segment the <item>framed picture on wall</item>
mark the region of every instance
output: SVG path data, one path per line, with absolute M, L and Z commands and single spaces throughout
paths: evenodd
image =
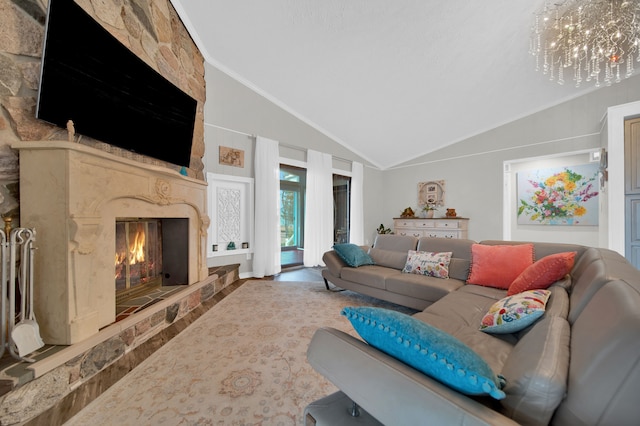
M 244 168 L 244 150 L 236 149 L 228 147 L 219 146 L 219 163 L 225 165 L 237 167 Z
M 418 182 L 418 204 L 420 208 L 428 204 L 434 206 L 444 206 L 445 200 L 445 180 L 436 180 L 438 181 Z
M 598 163 L 588 164 L 555 168 L 529 170 L 517 173 L 517 224 L 524 225 L 597 226 L 599 221 L 599 200 L 598 183 L 599 167 Z

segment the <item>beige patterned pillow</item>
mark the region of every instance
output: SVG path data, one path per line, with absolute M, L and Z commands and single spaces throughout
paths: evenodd
M 430 276 L 438 278 L 449 278 L 449 265 L 451 260 L 452 252 L 429 252 L 409 250 L 406 263 L 402 271 L 404 273 L 410 273 Z

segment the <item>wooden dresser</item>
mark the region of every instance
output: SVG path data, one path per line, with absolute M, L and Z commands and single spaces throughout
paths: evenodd
M 398 235 L 411 235 L 417 237 L 450 238 L 457 239 L 468 239 L 468 218 L 463 218 L 457 217 L 455 218 L 413 218 L 409 219 L 405 218 L 394 218 L 394 233 Z

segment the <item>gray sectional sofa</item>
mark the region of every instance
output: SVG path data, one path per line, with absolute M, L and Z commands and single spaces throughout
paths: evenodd
M 506 379 L 505 398 L 498 400 L 483 396 L 469 396 L 455 390 L 358 339 L 336 329 L 324 328 L 316 332 L 308 348 L 308 362 L 341 390 L 310 405 L 306 409 L 307 424 L 466 425 L 640 425 L 640 272 L 617 253 L 610 250 L 569 244 L 533 243 L 536 260 L 555 253 L 577 252 L 571 273 L 549 287 L 551 294 L 543 316 L 524 330 L 509 334 L 489 334 L 478 330 L 482 317 L 493 304 L 506 296 L 507 290 L 465 283 L 471 267 L 473 241 L 388 235 L 379 235 L 369 252 L 376 264 L 350 268 L 332 251 L 325 253 L 323 276 L 330 284 L 417 309 L 413 317 L 438 328 L 460 340 L 483 358 L 492 370 Z M 402 273 L 408 250 L 452 253 L 448 279 Z M 523 242 L 483 241 L 482 245 L 511 245 Z M 362 412 L 361 417 L 350 417 L 359 409 L 348 405 L 354 401 Z

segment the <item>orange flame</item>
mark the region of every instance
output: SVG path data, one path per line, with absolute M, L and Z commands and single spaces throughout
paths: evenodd
M 129 259 L 129 264 L 132 265 L 141 262 L 145 262 L 145 254 L 144 250 L 145 242 L 145 235 L 144 231 L 138 230 L 133 241 L 130 245 L 129 252 L 130 252 Z

